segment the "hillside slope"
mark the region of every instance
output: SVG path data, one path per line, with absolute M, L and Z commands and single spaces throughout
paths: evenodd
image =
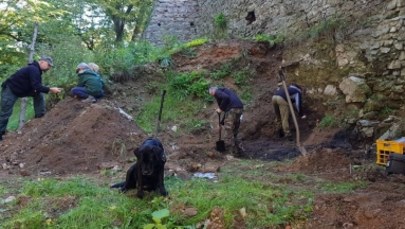
M 230 149 L 224 154 L 215 151 L 215 143 L 218 138 L 217 116 L 214 111 L 215 104 L 208 104 L 198 116 L 209 121 L 209 125 L 199 132 L 180 135 L 173 131 L 174 123 L 162 123 L 164 127 L 159 136 L 165 146 L 168 157 L 165 174 L 187 178 L 195 172 L 218 172 L 224 163 L 237 163 L 243 171 L 242 161 L 248 159 L 258 159 L 268 161 L 282 161 L 289 159 L 289 163 L 269 167 L 268 172 L 273 173 L 305 175 L 314 179 L 326 179 L 332 183 L 350 181 L 361 179 L 370 185 L 350 194 L 324 194 L 321 187 L 312 187 L 315 194 L 313 217 L 296 228 L 399 228 L 403 226 L 405 209 L 403 203 L 405 199 L 403 177 L 399 176 L 387 177 L 379 170 L 375 168 L 373 159 L 364 157 L 363 150 L 353 150 L 344 131 L 337 129 L 318 129 L 319 120 L 324 114 L 325 108 L 320 101 L 308 96 L 304 97 L 306 120 L 300 120 L 300 128 L 303 142 L 309 153 L 306 157 L 301 156 L 294 143 L 284 139 L 278 139 L 275 134 L 274 119 L 271 97 L 277 81 L 276 72 L 281 63 L 282 48 L 243 41 L 230 41 L 225 43 L 208 44 L 195 49 L 195 55 L 191 57 L 179 55 L 173 58 L 174 67 L 178 72 L 196 70 L 212 70 L 232 60 L 235 66 L 248 66 L 254 73 L 247 83 L 251 88 L 252 97 L 246 105 L 241 131 L 241 136 L 245 151 L 240 158 L 233 158 Z M 136 116 L 143 105 L 149 101 L 151 94 L 160 92 L 152 91 L 146 86 L 152 79 L 149 75 L 141 75 L 135 80 L 115 84 L 113 95 L 93 104 L 84 103 L 71 98 L 67 98 L 55 105 L 43 118 L 30 121 L 23 129 L 22 134 L 7 133 L 0 145 L 0 163 L 2 167 L 0 177 L 7 178 L 9 174 L 27 176 L 45 176 L 86 174 L 90 176 L 98 174 L 103 170 L 116 167 L 121 168 L 120 177 L 124 176 L 125 170 L 133 159 L 132 150 L 140 144 L 147 136 L 136 124 L 119 111 L 118 107 L 127 110 Z M 218 82 L 241 92 L 230 76 Z M 286 179 L 280 182 L 284 185 L 299 186 L 311 186 L 311 184 Z M 353 164 L 361 165 L 362 171 L 352 171 Z M 175 109 L 170 106 L 163 109 Z M 258 166 L 263 162 L 258 161 Z

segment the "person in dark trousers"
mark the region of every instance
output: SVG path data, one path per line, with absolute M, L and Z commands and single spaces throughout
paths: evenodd
M 57 93 L 61 92 L 61 88 L 55 87 L 49 87 L 42 85 L 42 74 L 50 69 L 53 65 L 53 61 L 51 57 L 46 56 L 42 56 L 39 61 L 35 61 L 22 68 L 12 75 L 1 84 L 1 97 L 0 120 L 0 140 L 1 140 L 6 131 L 7 124 L 12 113 L 14 105 L 18 98 L 25 97 L 33 97 L 34 110 L 35 114 L 35 118 L 39 118 L 43 116 L 46 111 L 44 94 L 49 93 Z
M 286 94 L 281 82 L 280 82 L 277 87 L 272 98 L 272 102 L 276 116 L 276 123 L 278 131 L 279 138 L 286 137 L 290 140 L 292 140 L 292 136 L 290 131 L 289 122 L 290 109 L 288 103 Z M 301 118 L 304 119 L 306 116 L 302 112 L 302 90 L 300 86 L 296 84 L 292 83 L 287 87 L 290 98 L 294 108 Z
M 240 154 L 243 149 L 237 137 L 239 132 L 239 129 L 243 112 L 243 104 L 235 92 L 227 88 L 223 87 L 209 87 L 209 94 L 215 98 L 219 107 L 215 111 L 220 114 L 224 112 L 224 118 L 221 118 L 221 120 L 227 119 L 226 126 L 225 121 L 221 121 L 220 125 L 224 125 L 226 130 L 231 129 L 233 134 L 234 146 L 234 153 Z M 227 117 L 231 118 L 228 121 Z M 223 137 L 226 138 L 226 135 Z
M 79 78 L 77 86 L 71 89 L 71 95 L 80 99 L 84 102 L 89 102 L 94 103 L 98 99 L 102 98 L 104 95 L 103 86 L 103 82 L 101 78 L 97 73 L 92 70 L 90 66 L 85 63 L 81 63 L 76 67 L 76 72 Z

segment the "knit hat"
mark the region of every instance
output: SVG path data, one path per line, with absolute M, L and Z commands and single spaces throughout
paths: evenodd
M 78 64 L 76 68 L 77 69 L 81 69 L 86 70 L 91 68 L 88 66 L 89 65 L 83 62 L 79 64 Z
M 53 59 L 51 57 L 47 56 L 41 56 L 40 60 L 45 61 L 52 67 L 53 65 Z
M 99 71 L 99 66 L 97 64 L 93 63 L 89 63 L 88 65 L 94 72 L 98 73 Z

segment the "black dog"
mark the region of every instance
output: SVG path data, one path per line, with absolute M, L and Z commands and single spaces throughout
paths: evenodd
M 141 199 L 144 195 L 144 191 L 154 191 L 158 189 L 161 195 L 166 196 L 168 193 L 165 188 L 164 183 L 164 166 L 166 162 L 166 157 L 163 146 L 159 140 L 155 138 L 149 138 L 144 141 L 140 147 L 134 150 L 134 153 L 137 159 L 136 163 L 129 168 L 126 175 L 126 181 L 112 185 L 111 188 L 120 188 L 121 192 L 125 192 L 131 189 L 137 188 L 137 196 Z

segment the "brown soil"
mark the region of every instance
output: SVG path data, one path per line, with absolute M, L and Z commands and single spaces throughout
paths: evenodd
M 353 150 L 346 135 L 338 129 L 319 130 L 317 125 L 325 110 L 317 100 L 305 97 L 304 106 L 307 119 L 300 121 L 300 131 L 303 144 L 310 155 L 303 157 L 293 142 L 276 137 L 271 97 L 277 81 L 276 72 L 281 61 L 282 48 L 270 48 L 263 44 L 256 44 L 243 41 L 232 41 L 227 43 L 206 45 L 196 49 L 196 56 L 190 57 L 179 55 L 174 57 L 175 68 L 179 71 L 189 71 L 195 69 L 214 69 L 226 62 L 244 56 L 240 63 L 255 70 L 254 77 L 248 82 L 253 89 L 253 102 L 246 107 L 241 128 L 241 136 L 245 150 L 241 157 L 247 159 L 257 159 L 267 161 L 292 159 L 292 163 L 274 168 L 274 172 L 285 173 L 301 173 L 334 181 L 362 179 L 372 183 L 367 188 L 348 194 L 324 194 L 319 192 L 316 197 L 313 217 L 302 227 L 309 228 L 405 228 L 405 206 L 404 177 L 396 175 L 388 177 L 371 166 L 369 170 L 353 173 L 352 164 L 374 164 L 371 160 L 364 157 L 363 152 Z M 98 174 L 100 170 L 117 166 L 127 169 L 129 161 L 133 159 L 132 150 L 148 136 L 124 115 L 119 112 L 119 107 L 136 115 L 140 108 L 152 93 L 158 93 L 145 87 L 152 79 L 146 74 L 135 80 L 113 85 L 113 95 L 94 104 L 90 104 L 68 98 L 56 104 L 43 118 L 30 121 L 22 130 L 22 134 L 6 133 L 5 140 L 0 143 L 0 163 L 3 168 L 0 172 L 0 178 L 19 175 L 23 176 L 85 174 Z M 213 112 L 214 104 L 201 112 L 201 118 L 209 120 L 211 126 L 197 133 L 177 137 L 169 128 L 165 128 L 159 135 L 165 145 L 168 156 L 166 167 L 168 174 L 175 174 L 181 177 L 189 177 L 193 171 L 215 172 L 223 165 L 233 160 L 230 149 L 221 154 L 214 149 L 217 138 L 217 118 Z M 75 199 L 53 200 L 64 208 L 75 203 Z M 232 80 L 224 80 L 224 85 L 236 88 Z

